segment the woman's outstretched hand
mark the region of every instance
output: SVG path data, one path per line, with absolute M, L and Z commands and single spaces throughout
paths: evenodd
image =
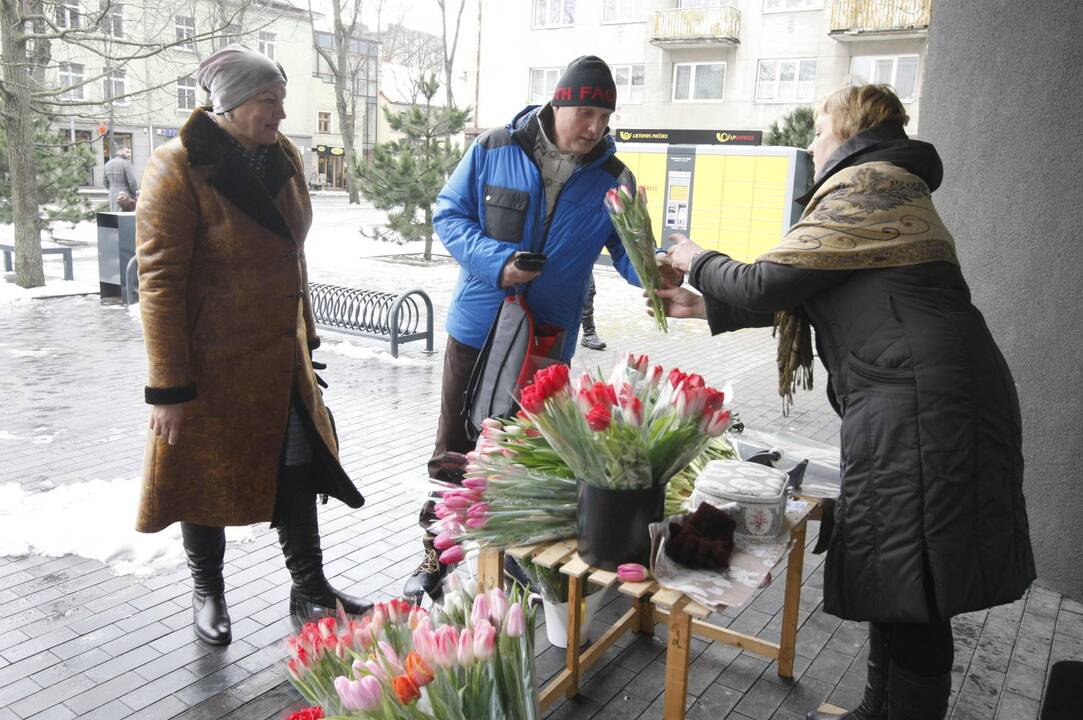
M 693 260 L 696 256 L 704 252 L 704 248 L 700 247 L 683 234 L 676 233 L 668 236 L 669 240 L 675 243 L 669 250 L 668 253 L 670 263 L 679 273 L 688 273 Z
M 680 287 L 656 289 L 655 294 L 662 299 L 666 314 L 669 318 L 682 319 L 692 318 L 701 319 L 706 319 L 706 308 L 703 296 L 685 288 Z M 650 299 L 647 300 L 648 314 L 653 315 Z

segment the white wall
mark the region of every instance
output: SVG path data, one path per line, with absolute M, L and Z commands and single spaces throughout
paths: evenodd
M 531 29 L 534 0 L 484 0 L 482 31 L 478 125 L 483 128 L 502 125 L 529 102 L 530 68 L 563 66 L 579 55 L 596 54 L 611 64 L 640 63 L 645 65 L 645 103 L 636 105 L 619 101 L 611 127 L 764 129 L 802 103 L 757 102 L 755 98 L 757 66 L 760 59 L 817 58 L 816 101 L 845 84 L 850 72 L 850 57 L 860 55 L 916 54 L 920 55 L 917 95 L 920 99 L 926 39 L 867 40 L 854 43 L 842 43 L 828 35 L 831 0 L 826 0 L 821 9 L 778 13 L 763 13 L 763 0 L 734 0 L 740 11 L 740 45 L 733 47 L 719 45 L 664 50 L 648 43 L 649 21 L 611 25 L 602 22 L 603 0 L 578 0 L 574 27 Z M 674 62 L 727 62 L 723 102 L 672 103 L 671 99 Z M 678 6 L 676 0 L 648 0 L 649 12 Z M 909 131 L 917 132 L 918 99 L 906 105 L 913 119 Z

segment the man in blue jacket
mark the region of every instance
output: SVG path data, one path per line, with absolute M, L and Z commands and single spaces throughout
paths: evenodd
M 596 56 L 583 56 L 571 62 L 558 82 L 552 100 L 543 107 L 528 106 L 506 126 L 479 135 L 439 195 L 433 222 L 440 239 L 461 267 L 446 324 L 448 336 L 442 380 L 441 410 L 434 452 L 428 466 L 430 477 L 449 483 L 461 483 L 466 452 L 474 446 L 466 435 L 462 400 L 473 367 L 504 297 L 516 289 L 528 288 L 528 302 L 537 322 L 555 325 L 566 330 L 561 359 L 569 363 L 578 343 L 576 337 L 593 266 L 603 248 L 607 248 L 617 270 L 632 284 L 640 284 L 603 205 L 605 192 L 622 183 L 634 188 L 634 176 L 615 155 L 615 146 L 607 128 L 616 103 L 616 88 L 609 66 Z M 435 596 L 447 568 L 439 563 L 430 532 L 425 532 L 425 559 L 405 584 L 404 595 L 420 600 L 423 591 Z M 542 252 L 548 257 L 541 271 L 516 267 L 517 254 Z M 431 499 L 421 512 L 421 527 L 428 529 L 434 519 Z

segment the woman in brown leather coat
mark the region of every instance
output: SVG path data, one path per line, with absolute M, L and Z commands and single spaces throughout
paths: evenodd
M 147 167 L 136 219 L 141 312 L 150 373 L 145 398 L 152 407 L 137 530 L 154 533 L 179 520 L 194 584 L 193 605 L 196 635 L 211 644 L 228 644 L 231 634 L 222 573 L 226 526 L 270 521 L 276 527 L 291 577 L 290 611 L 301 620 L 342 605 L 348 613 L 364 613 L 371 605 L 333 590 L 324 576 L 316 510 L 316 494 L 327 493 L 356 508 L 365 502 L 338 463 L 337 441 L 317 384 L 310 354 L 319 345 L 309 295 L 303 244 L 312 219 L 300 153 L 277 128 L 285 116 L 286 77 L 278 64 L 242 45 L 229 45 L 203 61 L 197 77 L 214 105 L 195 109 L 176 139 L 156 150 Z

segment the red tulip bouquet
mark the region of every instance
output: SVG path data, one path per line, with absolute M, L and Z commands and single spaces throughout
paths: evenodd
M 647 356 L 628 354 L 613 370 L 608 382 L 586 373 L 571 382 L 567 366 L 551 366 L 536 373 L 533 383 L 521 391 L 521 407 L 529 418 L 578 479 L 598 487 L 633 490 L 662 485 L 699 455 L 713 437 L 719 436 L 732 424 L 731 412 L 724 408 L 724 393 L 706 385 L 701 376 L 673 370 L 667 375 L 661 365 L 650 368 Z
M 699 455 L 732 424 L 732 415 L 724 406 L 725 394 L 707 386 L 701 377 L 674 370 L 667 374 L 659 365 L 649 369 L 647 356 L 627 355 L 613 370 L 608 380 L 585 373 L 572 382 L 567 366 L 555 365 L 538 371 L 521 394 L 522 414 L 511 420 L 486 420 L 461 489 L 446 492 L 435 508 L 443 529 L 434 541 L 444 563 L 456 563 L 464 558 L 463 541 L 505 547 L 576 535 L 578 480 L 613 489 L 642 489 L 664 484 Z

